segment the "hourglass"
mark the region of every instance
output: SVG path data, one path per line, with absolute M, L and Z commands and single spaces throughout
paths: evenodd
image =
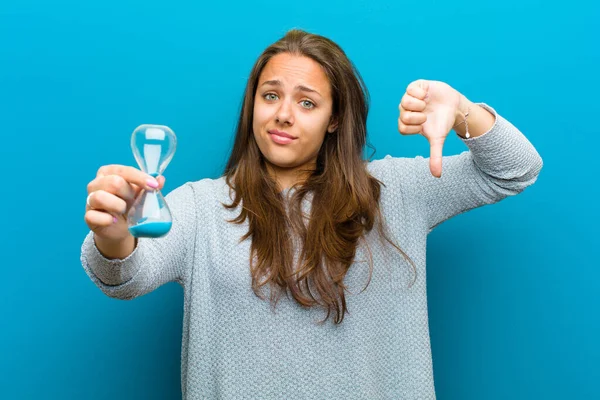
M 156 178 L 163 173 L 175 153 L 177 140 L 173 131 L 168 126 L 144 124 L 136 128 L 131 136 L 131 145 L 134 156 L 141 170 Z M 172 215 L 166 202 L 159 189 L 151 190 L 142 189 L 138 195 L 128 213 L 128 229 L 134 237 L 158 238 L 166 235 L 170 230 L 172 223 Z

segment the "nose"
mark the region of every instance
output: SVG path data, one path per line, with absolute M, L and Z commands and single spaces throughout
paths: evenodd
M 276 122 L 284 124 L 291 125 L 294 123 L 293 119 L 293 115 L 292 108 L 288 101 L 280 101 L 280 105 L 277 111 L 275 117 Z

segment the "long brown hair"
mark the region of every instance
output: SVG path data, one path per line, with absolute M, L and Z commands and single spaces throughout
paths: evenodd
M 285 36 L 267 48 L 259 57 L 252 70 L 246 86 L 233 149 L 225 170 L 226 183 L 235 194 L 232 204 L 222 204 L 229 209 L 235 209 L 242 202 L 241 215 L 227 222 L 242 224 L 248 218 L 250 228 L 240 241 L 251 238 L 250 266 L 253 292 L 264 300 L 261 289 L 268 284 L 271 303 L 274 308 L 282 293 L 289 291 L 298 303 L 306 307 L 321 306 L 328 311 L 324 321 L 335 311 L 335 324 L 341 323 L 347 310 L 344 292 L 346 288 L 343 280 L 354 259 L 359 240 L 376 225 L 380 234 L 409 260 L 416 274 L 414 263 L 386 234 L 379 204 L 381 182 L 370 175 L 362 158 L 367 136 L 366 124 L 369 105 L 369 95 L 360 74 L 341 48 L 332 41 L 324 37 L 299 30 L 289 30 Z M 268 174 L 264 158 L 255 140 L 253 132 L 253 118 L 254 100 L 260 74 L 269 60 L 280 52 L 308 57 L 320 64 L 330 82 L 333 102 L 332 118 L 337 118 L 338 124 L 335 132 L 326 135 L 317 157 L 316 169 L 308 171 L 306 179 L 294 185 L 288 206 L 274 179 Z M 301 251 L 298 260 L 299 268 L 294 268 L 294 238 L 298 238 Z M 309 192 L 312 196 L 310 216 L 305 215 L 302 204 Z M 372 258 L 369 251 L 370 266 L 369 285 L 373 267 Z

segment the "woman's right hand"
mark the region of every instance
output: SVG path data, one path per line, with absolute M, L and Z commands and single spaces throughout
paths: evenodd
M 87 186 L 88 196 L 84 220 L 91 230 L 99 237 L 109 242 L 119 242 L 131 236 L 128 229 L 127 214 L 137 196 L 142 189 L 149 190 L 162 190 L 166 179 L 160 175 L 156 180 L 151 176 L 134 167 L 119 165 L 107 165 L 99 168 L 97 175 Z

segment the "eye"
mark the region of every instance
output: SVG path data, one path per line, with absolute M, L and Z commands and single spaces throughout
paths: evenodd
M 307 109 L 311 109 L 315 107 L 315 104 L 308 100 L 304 100 L 300 103 L 304 105 L 301 106 Z
M 275 100 L 278 96 L 276 94 L 272 93 L 267 93 L 263 95 L 263 99 L 264 98 L 267 100 Z M 274 97 L 269 97 L 269 96 L 273 96 Z

